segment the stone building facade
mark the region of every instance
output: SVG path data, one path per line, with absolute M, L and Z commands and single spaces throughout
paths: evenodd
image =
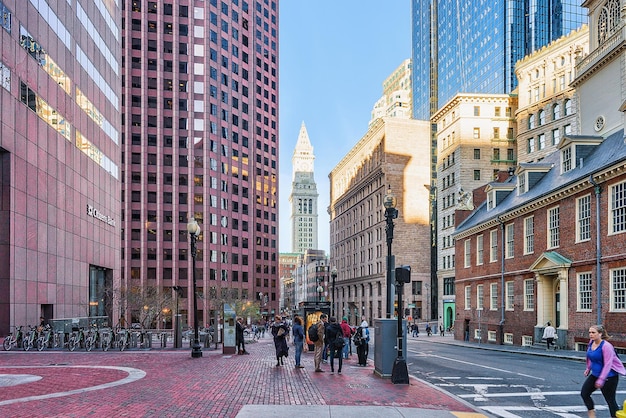
M 492 180 L 499 171 L 506 171 L 516 164 L 516 128 L 514 116 L 517 106 L 517 98 L 513 95 L 464 94 L 457 95 L 432 117 L 431 122 L 437 125 L 437 183 L 436 187 L 437 209 L 437 278 L 440 291 L 438 301 L 439 323 L 446 328 L 453 327 L 455 320 L 455 243 L 454 238 L 455 210 L 460 209 L 471 210 L 473 206 L 472 190 Z
M 429 294 L 430 269 L 429 200 L 430 165 L 430 124 L 426 121 L 384 117 L 377 120 L 368 131 L 331 172 L 329 176 L 331 187 L 329 212 L 330 220 L 331 265 L 337 269 L 336 288 L 336 302 L 337 316 L 350 316 L 355 321 L 363 316 L 368 319 L 384 317 L 386 310 L 386 258 L 387 252 L 383 200 L 389 187 L 396 197 L 399 215 L 395 222 L 394 240 L 392 245 L 396 266 L 410 265 L 412 269 L 411 283 L 405 286 L 404 306 L 408 309 L 403 316 L 415 319 L 427 319 Z
M 518 123 L 517 129 L 518 161 L 522 163 L 539 161 L 549 154 L 555 151 L 563 137 L 579 132 L 576 116 L 575 90 L 571 84 L 574 78 L 576 63 L 586 56 L 589 50 L 589 27 L 585 25 L 579 29 L 557 40 L 519 61 L 516 66 L 516 73 L 518 80 L 518 88 L 519 106 L 515 116 Z

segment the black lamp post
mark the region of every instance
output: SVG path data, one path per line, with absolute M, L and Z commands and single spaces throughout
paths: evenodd
M 321 296 L 324 289 L 323 288 L 319 279 L 320 278 L 317 278 L 318 286 L 316 287 L 317 295 L 317 299 L 318 305 L 321 301 Z
M 335 298 L 336 295 L 335 290 L 335 283 L 337 276 L 337 271 L 336 267 L 333 267 L 331 271 L 332 285 L 332 316 L 335 316 L 335 308 L 336 310 L 335 303 L 336 305 Z
M 191 354 L 192 358 L 197 358 L 202 357 L 201 347 L 199 342 L 198 319 L 197 296 L 197 282 L 196 265 L 197 243 L 197 238 L 201 231 L 197 222 L 192 216 L 188 221 L 187 228 L 190 238 L 191 247 L 193 287 L 193 297 L 194 319 L 194 339 L 192 345 L 192 352 Z
M 394 257 L 392 254 L 392 247 L 394 227 L 393 219 L 396 219 L 398 215 L 398 211 L 396 208 L 396 197 L 392 194 L 390 186 L 383 201 L 383 205 L 385 209 L 386 229 L 387 255 L 387 270 L 386 275 L 387 287 L 386 310 L 386 318 L 391 318 L 392 314 L 393 298 L 393 285 L 392 278 L 395 262 Z

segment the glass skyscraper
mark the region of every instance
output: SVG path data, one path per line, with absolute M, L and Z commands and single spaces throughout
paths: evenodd
M 587 13 L 579 4 L 581 0 L 479 0 L 471 2 L 449 1 L 413 0 L 412 5 L 414 88 L 414 116 L 419 119 L 429 119 L 430 115 L 459 92 L 488 93 L 498 94 L 511 92 L 517 85 L 514 69 L 516 62 L 532 52 L 567 34 L 587 22 Z M 437 64 L 433 72 L 426 60 Z

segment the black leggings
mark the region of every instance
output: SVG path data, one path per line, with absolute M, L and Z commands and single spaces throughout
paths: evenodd
M 604 384 L 601 389 L 601 391 L 606 401 L 612 417 L 616 417 L 616 413 L 619 408 L 616 402 L 616 391 L 619 379 L 619 374 L 606 379 Z M 588 410 L 594 410 L 594 403 L 591 396 L 596 389 L 595 384 L 597 377 L 589 374 L 582 386 L 580 394 Z

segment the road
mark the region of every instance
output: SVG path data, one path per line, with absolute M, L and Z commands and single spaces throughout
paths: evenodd
M 493 416 L 506 418 L 527 417 L 559 417 L 563 418 L 586 417 L 587 413 L 579 394 L 580 388 L 584 379 L 583 373 L 585 366 L 583 362 L 550 357 L 537 356 L 508 352 L 491 351 L 445 344 L 434 342 L 439 336 L 426 337 L 425 335 L 415 339 L 409 337 L 407 360 L 409 373 L 438 387 L 478 407 Z M 600 392 L 596 391 L 594 398 L 598 418 L 609 417 L 608 409 Z M 618 403 L 622 402 L 626 393 L 623 379 L 618 388 Z

